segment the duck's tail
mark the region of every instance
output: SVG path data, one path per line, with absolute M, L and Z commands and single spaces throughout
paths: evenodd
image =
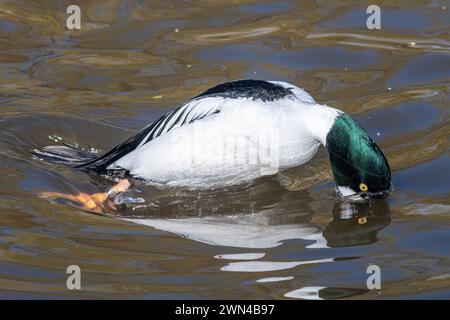
M 36 149 L 32 151 L 33 158 L 46 162 L 65 165 L 72 167 L 81 167 L 88 163 L 90 163 L 101 157 L 99 155 L 93 152 L 83 150 L 67 144 L 63 145 L 55 145 L 43 147 L 41 150 Z
M 135 137 L 132 138 L 117 146 L 105 154 L 100 156 L 96 153 L 80 149 L 74 146 L 68 144 L 60 145 L 46 146 L 40 150 L 36 149 L 32 151 L 32 154 L 35 159 L 51 163 L 66 165 L 83 171 L 101 174 L 106 174 L 112 171 L 127 171 L 121 168 L 109 169 L 107 168 L 118 159 L 135 149 L 137 144 L 140 141 L 131 140 Z
M 140 131 L 136 134 L 101 156 L 95 153 L 83 150 L 69 144 L 49 146 L 44 147 L 42 150 L 34 150 L 32 153 L 35 158 L 52 163 L 67 165 L 84 171 L 97 173 L 98 174 L 106 174 L 111 171 L 126 171 L 126 169 L 119 168 L 109 169 L 109 166 L 119 159 L 137 148 L 154 128 L 154 126 L 159 122 L 155 122 Z

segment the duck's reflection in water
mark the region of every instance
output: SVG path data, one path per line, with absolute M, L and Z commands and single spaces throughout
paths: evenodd
M 214 256 L 225 262 L 219 269 L 228 272 L 244 272 L 261 273 L 292 269 L 307 265 L 337 262 L 346 258 L 333 258 L 327 250 L 321 252 L 327 256 L 319 259 L 287 261 L 271 261 L 265 258 L 266 254 L 265 249 L 282 245 L 283 241 L 295 239 L 305 240 L 303 250 L 311 250 L 315 248 L 324 248 L 366 245 L 377 241 L 377 234 L 390 223 L 390 209 L 385 199 L 365 203 L 335 202 L 332 212 L 332 220 L 327 224 L 313 223 L 314 214 L 321 214 L 314 206 L 314 200 L 306 193 L 302 193 L 300 200 L 298 193 L 289 192 L 271 193 L 264 196 L 257 192 L 244 203 L 242 193 L 237 191 L 228 194 L 218 202 L 226 204 L 222 206 L 211 208 L 216 204 L 208 194 L 196 195 L 195 199 L 188 193 L 187 198 L 195 201 L 190 206 L 196 216 L 185 212 L 184 216 L 177 213 L 176 217 L 164 218 L 153 209 L 154 218 L 145 217 L 121 218 L 126 220 L 176 234 L 188 239 L 212 245 L 226 247 L 228 252 Z M 285 298 L 319 299 L 335 299 L 349 297 L 367 292 L 362 283 L 361 288 L 343 288 L 310 286 L 292 290 L 284 294 Z M 274 283 L 289 283 L 296 278 L 291 273 L 275 277 L 262 277 L 255 282 L 265 286 Z M 167 208 L 176 201 L 177 208 L 187 199 L 185 194 L 183 198 L 178 194 L 170 200 L 163 197 L 157 207 Z M 231 202 L 235 199 L 242 212 L 226 213 L 230 206 L 236 209 L 236 205 Z M 251 210 L 241 204 L 248 204 L 250 199 L 254 203 Z M 230 253 L 230 248 L 241 248 L 238 253 Z M 242 248 L 253 249 L 243 253 Z
M 390 224 L 390 210 L 388 204 L 385 200 L 378 200 L 373 202 L 359 203 L 339 202 L 334 205 L 333 212 L 333 219 L 323 231 L 323 236 L 326 240 L 328 247 L 345 247 L 363 245 L 369 244 L 377 241 L 378 232 Z
M 327 287 L 315 286 L 308 287 L 303 287 L 299 289 L 294 290 L 284 294 L 284 297 L 290 298 L 310 300 L 319 300 L 340 299 L 360 295 L 369 291 L 368 289 L 348 288 Z
M 293 208 L 292 192 L 288 196 L 284 195 L 276 201 L 267 198 L 261 203 L 261 199 L 257 199 L 258 205 L 253 207 L 253 211 L 247 210 L 242 213 L 224 214 L 223 211 L 227 210 L 227 206 L 212 209 L 208 207 L 212 213 L 207 213 L 206 207 L 203 205 L 203 213 L 196 216 L 186 215 L 182 217 L 166 218 L 157 217 L 153 218 L 142 217 L 124 218 L 122 219 L 177 234 L 189 239 L 213 245 L 220 246 L 244 248 L 269 248 L 279 246 L 285 240 L 297 239 L 312 240 L 305 247 L 310 248 L 339 247 L 365 245 L 377 241 L 377 233 L 390 223 L 390 210 L 386 201 L 382 200 L 360 203 L 354 203 L 341 201 L 335 203 L 332 212 L 333 219 L 324 227 L 319 224 L 311 222 L 315 211 L 310 206 L 311 201 L 302 203 Z M 194 210 L 201 211 L 200 207 L 205 200 L 203 196 L 198 198 Z M 167 211 L 168 205 L 163 206 Z M 303 195 L 303 199 L 307 198 L 307 195 Z

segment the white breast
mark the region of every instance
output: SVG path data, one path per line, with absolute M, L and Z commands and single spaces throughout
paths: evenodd
M 310 103 L 301 104 L 297 101 L 285 99 L 273 102 L 264 102 L 247 99 L 226 99 L 220 113 L 215 114 L 201 120 L 176 128 L 145 144 L 118 160 L 111 167 L 119 167 L 129 170 L 132 175 L 143 178 L 149 182 L 157 185 L 182 186 L 197 188 L 207 188 L 237 184 L 263 176 L 276 174 L 280 170 L 299 165 L 308 161 L 313 157 L 324 137 L 322 132 L 328 132 L 330 115 L 329 108 Z

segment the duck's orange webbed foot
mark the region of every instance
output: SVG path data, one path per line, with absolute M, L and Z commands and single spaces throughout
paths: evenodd
M 73 195 L 56 192 L 44 192 L 40 194 L 40 197 L 48 199 L 51 198 L 63 198 L 78 204 L 82 210 L 88 211 L 100 214 L 106 212 L 105 205 L 108 200 L 109 207 L 115 210 L 116 208 L 114 204 L 110 201 L 114 196 L 118 194 L 126 191 L 130 188 L 131 184 L 128 179 L 124 179 L 112 187 L 106 192 L 95 193 L 90 195 L 85 193 L 80 193 L 77 195 Z

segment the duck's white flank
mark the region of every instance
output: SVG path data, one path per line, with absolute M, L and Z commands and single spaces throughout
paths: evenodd
M 320 144 L 325 145 L 327 135 L 340 111 L 326 106 L 317 104 L 310 95 L 301 89 L 283 82 L 272 82 L 290 89 L 293 94 L 273 101 L 268 101 L 239 97 L 202 97 L 192 100 L 174 112 L 180 113 L 167 118 L 162 125 L 158 127 L 157 137 L 147 143 L 142 142 L 136 149 L 109 165 L 108 169 L 126 169 L 134 176 L 142 178 L 152 184 L 160 185 L 208 188 L 242 183 L 266 175 L 272 175 L 281 170 L 302 164 L 310 160 L 316 153 Z

